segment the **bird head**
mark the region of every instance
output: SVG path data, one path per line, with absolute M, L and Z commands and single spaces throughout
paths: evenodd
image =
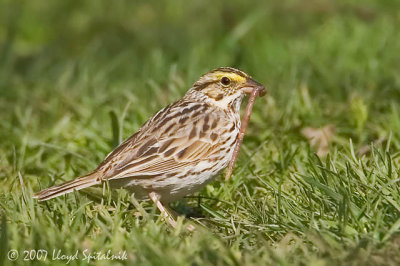
M 254 89 L 258 90 L 259 96 L 263 96 L 266 94 L 266 90 L 264 86 L 256 81 L 249 75 L 237 69 L 226 67 L 222 67 L 211 71 L 201 76 L 199 80 L 194 83 L 188 93 L 203 96 L 209 104 L 215 105 L 224 109 L 229 107 L 239 99 L 241 100 L 245 94 L 250 94 Z

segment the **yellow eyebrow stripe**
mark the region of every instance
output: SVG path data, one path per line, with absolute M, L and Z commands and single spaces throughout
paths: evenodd
M 235 73 L 219 72 L 214 73 L 214 74 L 217 79 L 219 79 L 225 76 L 236 82 L 245 82 L 246 80 L 246 78 L 242 76 Z

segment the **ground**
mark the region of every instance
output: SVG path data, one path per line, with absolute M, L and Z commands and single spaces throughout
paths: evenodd
M 340 1 L 316 0 L 282 1 L 94 1 L 22 1 L 0 0 L 0 205 L 1 211 L 0 264 L 31 264 L 64 265 L 68 259 L 61 257 L 78 253 L 78 259 L 71 259 L 69 265 L 88 265 L 83 252 L 126 252 L 127 259 L 94 261 L 99 264 L 174 265 L 380 265 L 400 264 L 400 189 L 399 180 L 400 152 L 400 60 L 400 1 Z M 133 133 L 152 115 L 164 106 L 180 98 L 201 74 L 219 66 L 230 66 L 242 69 L 267 86 L 268 96 L 257 100 L 234 175 L 228 182 L 219 177 L 199 193 L 174 204 L 174 208 L 182 213 L 200 212 L 200 218 L 179 219 L 181 227 L 173 230 L 162 221 L 156 208 L 149 202 L 138 202 L 123 190 L 111 193 L 107 188 L 75 193 L 42 203 L 32 199 L 32 194 L 40 189 L 72 179 L 93 169 L 119 142 Z M 189 222 L 197 228 L 192 234 L 183 230 Z M 307 136 L 320 136 L 313 147 Z M 18 258 L 12 262 L 11 250 L 18 251 Z

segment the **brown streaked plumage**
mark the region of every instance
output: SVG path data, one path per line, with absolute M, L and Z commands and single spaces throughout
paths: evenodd
M 241 125 L 240 116 L 240 105 L 244 95 L 256 90 L 261 96 L 265 93 L 265 88 L 243 72 L 237 69 L 224 67 L 216 69 L 202 76 L 192 87 L 183 98 L 159 111 L 142 126 L 139 131 L 126 140 L 107 156 L 103 162 L 91 173 L 60 185 L 43 190 L 33 196 L 41 201 L 46 200 L 94 185 L 98 185 L 107 180 L 112 187 L 124 187 L 135 193 L 135 197 L 140 199 L 149 196 L 158 206 L 162 203 L 167 203 L 199 190 L 228 165 L 232 158 L 234 148 L 237 143 Z

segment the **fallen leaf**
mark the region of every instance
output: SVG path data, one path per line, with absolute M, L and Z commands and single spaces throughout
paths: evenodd
M 302 129 L 301 132 L 304 137 L 307 138 L 311 147 L 316 148 L 318 157 L 322 157 L 326 156 L 329 151 L 329 146 L 331 141 L 334 136 L 335 132 L 335 127 L 333 124 L 329 124 L 321 128 L 317 128 L 307 127 Z

